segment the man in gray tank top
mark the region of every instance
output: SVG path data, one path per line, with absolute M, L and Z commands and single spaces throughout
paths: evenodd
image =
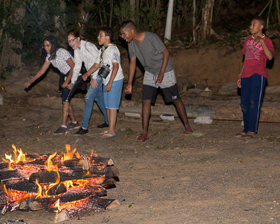
M 158 88 L 161 88 L 164 97 L 165 103 L 173 103 L 184 125 L 185 129 L 184 134 L 193 132 L 189 124 L 184 105 L 179 95 L 176 83 L 176 79 L 173 67 L 169 56 L 169 52 L 161 40 L 156 34 L 149 32 L 138 32 L 133 21 L 129 20 L 123 22 L 120 28 L 121 36 L 128 44 L 128 48 L 130 60 L 129 71 L 129 78 L 127 86 L 125 90 L 126 94 L 132 94 L 132 84 L 136 67 L 136 57 L 138 59 L 144 68 L 145 72 L 143 82 L 142 103 L 142 124 L 143 132 L 138 138 L 139 141 L 145 141 L 147 138 L 149 122 L 151 111 L 151 104 L 155 102 Z

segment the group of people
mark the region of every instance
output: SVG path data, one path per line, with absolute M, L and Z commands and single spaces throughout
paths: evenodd
M 100 128 L 109 128 L 101 133 L 101 138 L 108 139 L 113 138 L 117 136 L 116 130 L 117 114 L 120 104 L 124 77 L 120 61 L 120 53 L 117 47 L 113 42 L 113 32 L 111 28 L 104 27 L 99 30 L 97 39 L 101 47 L 99 51 L 93 43 L 81 39 L 79 32 L 74 30 L 68 33 L 68 45 L 74 49 L 74 57 L 66 50 L 60 47 L 55 38 L 51 36 L 45 38 L 44 42 L 43 53 L 45 61 L 40 70 L 24 85 L 28 87 L 36 80 L 43 75 L 51 64 L 61 72 L 64 81 L 61 83 L 63 108 L 62 124 L 54 133 L 65 133 L 72 129 L 78 129 L 77 134 L 84 134 L 88 133 L 88 128 L 94 102 L 96 101 L 104 117 L 104 123 L 97 126 Z M 145 70 L 143 82 L 142 99 L 142 132 L 136 139 L 140 141 L 144 141 L 148 139 L 148 130 L 151 113 L 151 104 L 155 104 L 158 88 L 162 90 L 164 101 L 173 104 L 184 126 L 184 133 L 188 134 L 193 132 L 189 124 L 185 108 L 178 91 L 174 69 L 171 62 L 167 48 L 161 40 L 156 34 L 149 32 L 138 32 L 133 21 L 127 20 L 122 23 L 120 27 L 120 36 L 127 42 L 130 61 L 129 68 L 128 84 L 125 89 L 125 94 L 132 94 L 132 87 L 136 66 L 136 58 L 140 61 Z M 251 138 L 255 136 L 257 132 L 260 109 L 262 100 L 267 73 L 265 66 L 267 59 L 272 60 L 274 52 L 273 44 L 271 40 L 263 34 L 264 24 L 264 20 L 259 17 L 257 17 L 252 20 L 250 28 L 251 35 L 246 38 L 243 49 L 244 59 L 244 65 L 237 83 L 238 87 L 241 88 L 241 103 L 243 112 L 244 130 L 235 136 L 239 138 Z M 70 101 L 80 83 L 87 80 L 90 77 L 90 85 L 85 98 L 85 108 L 81 127 L 75 117 Z M 80 72 L 83 63 L 87 71 L 83 75 Z M 71 122 L 67 124 L 68 116 Z

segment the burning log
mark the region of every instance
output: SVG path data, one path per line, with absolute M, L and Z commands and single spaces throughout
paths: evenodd
M 60 154 L 55 153 L 47 155 L 38 155 L 40 154 L 28 155 L 25 154 L 14 146 L 14 157 L 11 155 L 5 155 L 6 157 L 0 165 L 0 178 L 1 182 L 0 197 L 0 205 L 1 213 L 4 214 L 8 211 L 18 210 L 30 210 L 34 211 L 43 209 L 60 211 L 54 221 L 65 220 L 82 211 L 97 211 L 104 210 L 113 200 L 101 198 L 107 195 L 107 189 L 116 187 L 116 181 L 119 181 L 119 174 L 118 170 L 114 165 L 111 159 L 94 156 L 89 156 L 81 155 L 74 150 L 71 150 L 70 146 L 66 144 L 66 154 Z

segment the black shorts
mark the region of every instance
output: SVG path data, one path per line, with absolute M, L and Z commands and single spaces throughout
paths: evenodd
M 160 88 L 162 91 L 165 103 L 171 103 L 179 99 L 180 99 L 180 97 L 178 91 L 177 85 L 176 84 L 172 86 L 167 88 Z M 158 88 L 151 86 L 147 85 L 143 85 L 142 100 L 151 100 L 153 105 L 155 103 L 157 94 Z

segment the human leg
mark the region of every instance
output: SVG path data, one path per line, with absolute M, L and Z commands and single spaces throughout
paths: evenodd
M 248 114 L 249 119 L 248 124 L 248 134 L 251 133 L 249 134 L 253 135 L 253 133 L 257 133 L 258 129 L 259 119 L 263 97 L 264 90 L 266 81 L 266 78 L 260 75 L 256 74 L 254 74 L 251 78 L 251 87 L 252 87 L 250 104 Z
M 98 77 L 97 80 L 98 86 L 96 90 L 97 91 L 96 98 L 96 102 L 104 117 L 105 123 L 109 123 L 105 107 L 104 100 L 103 86 L 102 82 L 102 78 L 100 77 Z
M 242 78 L 241 81 L 241 105 L 243 116 L 244 129 L 243 130 L 241 133 L 241 134 L 245 134 L 248 132 L 249 122 L 249 110 L 251 94 L 251 78 L 249 77 L 247 78 Z
M 142 105 L 142 134 L 143 136 L 147 136 L 148 132 L 149 123 L 151 112 L 151 100 L 143 100 Z
M 192 130 L 189 123 L 186 112 L 185 107 L 181 99 L 179 97 L 179 99 L 173 102 L 175 106 L 177 112 L 184 125 L 185 129 L 185 133 L 189 133 L 193 131 Z
M 83 129 L 88 129 L 88 127 L 89 123 L 93 108 L 94 103 L 94 99 L 96 98 L 97 93 L 97 89 L 93 88 L 90 84 L 90 86 L 87 93 L 85 97 L 85 107 L 83 115 L 82 126 Z

